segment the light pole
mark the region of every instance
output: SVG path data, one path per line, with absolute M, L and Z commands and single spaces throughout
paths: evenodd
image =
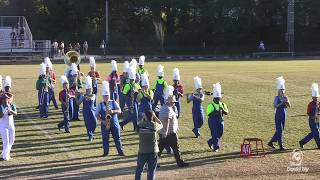
M 108 16 L 108 0 L 106 0 L 106 11 L 105 9 L 106 13 L 105 11 L 106 17 L 106 36 L 105 49 L 106 47 L 106 50 L 109 45 L 109 31 Z
M 295 18 L 294 20 L 295 12 L 295 8 L 294 10 L 295 4 L 294 0 L 288 0 L 288 6 L 287 23 L 287 36 L 288 46 L 288 50 L 289 52 L 293 52 L 295 51 L 294 42 L 295 38 L 294 37 L 294 26 Z

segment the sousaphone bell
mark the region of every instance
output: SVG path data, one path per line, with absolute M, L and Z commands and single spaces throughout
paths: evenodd
M 64 60 L 65 64 L 69 65 L 69 67 L 72 63 L 76 63 L 74 64 L 79 65 L 81 63 L 81 59 L 80 54 L 76 51 L 68 51 L 64 56 Z

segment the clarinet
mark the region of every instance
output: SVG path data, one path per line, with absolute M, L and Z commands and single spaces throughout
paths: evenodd
M 319 123 L 319 103 L 317 102 L 315 109 L 315 116 L 314 114 L 315 119 L 315 123 Z
M 105 103 L 106 107 L 106 114 L 105 118 L 106 122 L 105 126 L 107 130 L 109 130 L 111 125 L 111 117 L 112 119 L 111 114 L 107 114 L 107 111 L 110 110 L 110 102 L 106 102 L 108 103 Z
M 45 79 L 45 81 L 44 85 L 41 90 L 40 101 L 40 105 L 43 105 L 43 102 L 45 94 L 44 94 L 47 88 L 48 84 L 48 78 L 46 74 Z
M 65 90 L 66 102 L 65 100 L 66 104 L 66 112 L 64 113 L 68 113 L 69 111 L 69 99 L 68 95 L 69 95 L 68 89 Z

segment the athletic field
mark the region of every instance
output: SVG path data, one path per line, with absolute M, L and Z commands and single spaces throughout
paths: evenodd
M 292 159 L 292 151 L 299 147 L 298 141 L 310 132 L 306 114 L 307 105 L 311 99 L 311 83 L 316 82 L 320 83 L 320 61 L 309 61 L 275 61 L 211 62 L 207 61 L 187 62 L 160 62 L 165 68 L 165 78 L 170 85 L 172 81 L 172 70 L 176 67 L 180 68 L 181 81 L 185 88 L 185 92 L 194 92 L 193 77 L 198 75 L 202 80 L 204 90 L 212 91 L 212 83 L 220 82 L 222 86 L 223 100 L 228 106 L 230 113 L 225 119 L 225 133 L 223 137 L 221 150 L 217 153 L 212 152 L 207 144 L 210 134 L 206 115 L 200 138 L 196 139 L 192 133 L 193 123 L 191 113 L 192 104 L 187 104 L 185 98 L 182 99 L 182 112 L 179 121 L 179 133 L 182 156 L 191 166 L 187 168 L 178 168 L 172 155 L 164 155 L 159 161 L 161 166 L 157 171 L 157 179 L 276 179 L 318 179 L 320 175 L 320 150 L 315 150 L 316 146 L 314 140 L 306 145 L 303 154 L 303 160 L 300 166 L 304 171 L 307 167 L 308 172 L 303 173 L 297 169 L 293 172 L 289 170 Z M 67 134 L 57 130 L 57 123 L 62 120 L 61 110 L 55 110 L 51 103 L 48 119 L 40 119 L 39 114 L 35 107 L 37 103 L 37 93 L 35 89 L 35 85 L 38 74 L 39 65 L 0 65 L 0 72 L 1 76 L 10 75 L 13 80 L 13 89 L 15 103 L 19 108 L 19 115 L 15 117 L 16 135 L 16 140 L 13 147 L 12 160 L 0 162 L 0 179 L 63 179 L 78 178 L 89 179 L 93 178 L 134 179 L 138 147 L 137 135 L 132 131 L 133 127 L 130 122 L 122 132 L 122 140 L 126 157 L 115 156 L 117 153 L 112 139 L 109 157 L 102 157 L 103 150 L 101 141 L 100 126 L 97 128 L 95 141 L 89 143 L 83 120 L 72 122 L 71 134 Z M 292 108 L 288 110 L 288 116 L 285 129 L 285 144 L 287 151 L 282 153 L 269 149 L 266 145 L 274 133 L 274 110 L 272 105 L 274 97 L 277 93 L 275 79 L 283 74 L 286 81 L 286 92 L 292 104 Z M 245 137 L 255 137 L 263 139 L 267 152 L 266 158 L 239 158 L 240 145 Z M 147 63 L 146 67 L 151 76 L 150 85 L 154 84 L 158 62 Z M 110 73 L 112 65 L 97 63 L 97 69 L 104 77 Z M 67 66 L 63 64 L 54 65 L 55 73 L 59 76 L 63 73 Z M 62 89 L 59 77 L 55 90 L 57 100 L 58 92 Z M 208 104 L 212 101 L 212 97 L 206 96 L 203 106 L 205 110 Z M 81 71 L 85 73 L 89 71 L 89 64 L 81 64 Z M 118 64 L 118 68 L 122 73 L 122 64 Z M 102 98 L 99 93 L 99 102 Z

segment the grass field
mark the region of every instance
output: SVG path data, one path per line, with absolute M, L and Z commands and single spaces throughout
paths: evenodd
M 207 62 L 161 62 L 165 67 L 165 79 L 171 83 L 173 67 L 179 67 L 181 75 L 181 80 L 187 92 L 194 92 L 193 77 L 197 75 L 202 78 L 204 89 L 211 92 L 213 83 L 221 82 L 224 95 L 223 100 L 228 106 L 230 113 L 225 119 L 225 133 L 223 137 L 221 152 L 215 153 L 209 150 L 206 142 L 210 135 L 206 116 L 200 139 L 195 139 L 192 131 L 193 125 L 191 113 L 191 104 L 187 104 L 184 97 L 182 101 L 182 112 L 179 121 L 179 133 L 182 156 L 186 161 L 191 163 L 190 168 L 177 168 L 173 155 L 164 155 L 160 160 L 161 167 L 157 171 L 157 179 L 259 179 L 317 179 L 320 175 L 320 151 L 314 149 L 316 146 L 314 140 L 305 146 L 304 155 L 302 166 L 308 168 L 308 173 L 295 173 L 287 171 L 292 155 L 292 150 L 298 148 L 298 141 L 310 132 L 305 114 L 307 105 L 310 100 L 311 82 L 319 82 L 320 72 L 317 67 L 320 67 L 320 61 L 278 61 L 226 62 Z M 102 157 L 102 148 L 100 127 L 97 128 L 97 138 L 92 143 L 88 142 L 83 121 L 72 122 L 71 134 L 66 134 L 57 130 L 57 124 L 62 118 L 61 110 L 55 110 L 51 105 L 49 119 L 39 119 L 39 113 L 34 108 L 37 103 L 36 97 L 35 84 L 38 73 L 38 65 L 0 65 L 0 75 L 10 75 L 13 79 L 13 91 L 15 95 L 15 102 L 19 108 L 19 116 L 15 117 L 16 133 L 16 141 L 13 147 L 12 160 L 7 162 L 0 161 L 0 179 L 9 178 L 21 179 L 26 178 L 42 179 L 97 178 L 133 179 L 135 170 L 138 145 L 137 135 L 133 132 L 131 123 L 122 132 L 122 141 L 124 145 L 126 157 L 118 157 L 112 141 L 110 156 Z M 240 145 L 245 137 L 257 137 L 263 139 L 265 146 L 274 133 L 274 111 L 272 107 L 273 99 L 276 94 L 275 83 L 275 78 L 281 75 L 285 76 L 287 92 L 292 104 L 292 108 L 288 110 L 288 115 L 285 132 L 285 145 L 288 151 L 281 153 L 267 149 L 268 153 L 265 158 L 239 158 Z M 158 63 L 147 63 L 146 67 L 151 75 L 151 84 L 153 84 Z M 111 69 L 110 64 L 98 64 L 97 68 L 104 77 L 109 73 Z M 64 72 L 66 65 L 54 65 L 55 73 L 60 76 Z M 84 72 L 89 72 L 88 64 L 82 64 L 80 69 Z M 205 109 L 212 98 L 207 96 L 203 105 Z M 56 97 L 61 87 L 60 80 L 55 87 Z M 122 64 L 118 64 L 118 68 L 122 70 Z M 99 101 L 103 98 L 99 94 Z

